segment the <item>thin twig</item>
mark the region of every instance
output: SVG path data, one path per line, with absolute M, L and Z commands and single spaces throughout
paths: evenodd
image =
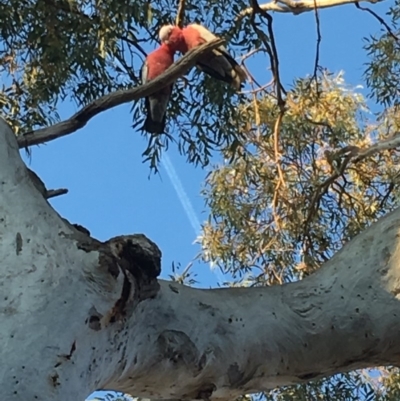
M 269 93 L 267 90 L 267 88 L 272 86 L 274 83 L 274 81 L 272 79 L 271 81 L 261 86 L 255 81 L 253 82 L 257 84 L 258 88 L 254 88 L 250 90 L 242 91 L 241 90 L 240 94 L 256 94 L 256 93 L 264 91 L 269 94 Z M 252 76 L 250 73 L 250 78 L 252 78 Z
M 70 118 L 52 126 L 28 132 L 18 137 L 18 144 L 20 148 L 26 147 L 47 142 L 72 133 L 83 127 L 95 116 L 107 110 L 125 103 L 133 101 L 150 95 L 175 81 L 195 65 L 198 59 L 205 53 L 216 48 L 225 42 L 223 39 L 217 39 L 197 47 L 186 54 L 175 63 L 165 72 L 158 77 L 143 85 L 126 90 L 119 90 L 103 96 L 88 104 Z
M 278 173 L 278 182 L 276 186 L 274 191 L 273 204 L 273 211 L 275 223 L 279 228 L 279 219 L 276 210 L 278 206 L 279 196 L 279 191 L 281 186 L 285 186 L 285 183 L 283 173 L 281 166 L 281 155 L 279 149 L 279 135 L 285 111 L 285 109 L 281 108 L 278 116 L 275 122 L 274 131 L 274 149 L 275 163 L 277 167 Z
M 176 23 L 175 21 L 176 26 L 180 27 L 181 28 L 183 27 L 185 10 L 185 0 L 179 0 L 178 11 L 177 10 Z
M 274 147 L 275 161 L 278 167 L 278 171 L 279 181 L 280 185 L 285 185 L 283 175 L 280 164 L 280 157 L 281 155 L 279 149 L 279 137 L 280 129 L 281 127 L 284 114 L 284 110 L 281 110 L 275 122 L 274 131 Z
M 68 193 L 68 189 L 62 188 L 60 189 L 52 190 L 48 190 L 45 195 L 45 198 L 48 199 L 53 198 L 58 196 L 63 195 Z
M 129 67 L 124 59 L 117 53 L 114 54 L 114 55 L 117 60 L 125 70 L 125 72 L 129 77 L 131 80 L 137 84 L 141 81 L 136 76 L 132 68 Z
M 241 64 L 243 64 L 246 59 L 250 57 L 259 52 L 266 52 L 266 50 L 261 47 L 255 49 L 253 49 L 244 55 L 241 56 Z
M 285 102 L 282 96 L 282 91 L 285 92 L 280 80 L 279 65 L 279 61 L 275 39 L 272 25 L 273 19 L 268 13 L 261 9 L 258 4 L 257 0 L 251 0 L 253 12 L 251 22 L 253 28 L 263 43 L 268 54 L 269 55 L 272 73 L 275 81 L 278 106 L 280 109 L 284 107 Z M 258 13 L 263 17 L 267 19 L 267 26 L 270 44 L 268 42 L 264 37 L 264 33 L 259 31 L 255 23 L 255 15 Z
M 392 181 L 389 185 L 386 193 L 382 199 L 379 205 L 379 209 L 383 210 L 387 201 L 389 197 L 392 193 L 395 187 L 395 185 Z
M 250 93 L 252 94 L 258 92 L 263 91 L 274 83 L 274 79 L 268 83 L 264 85 L 262 85 L 256 80 L 254 76 L 247 67 L 245 63 L 245 60 L 255 54 L 259 52 L 265 52 L 267 53 L 266 49 L 262 48 L 258 48 L 252 50 L 243 56 L 242 55 L 240 64 L 245 70 L 247 74 L 247 75 L 250 79 L 252 89 L 247 91 L 242 91 L 239 93 L 244 94 Z M 253 83 L 257 85 L 259 87 L 256 89 L 254 89 Z
M 280 79 L 279 65 L 279 61 L 277 49 L 273 30 L 272 26 L 273 22 L 273 18 L 267 12 L 263 12 L 264 17 L 266 18 L 268 22 L 267 27 L 268 25 L 268 30 L 271 43 L 271 47 L 274 61 L 274 77 L 276 81 L 276 88 L 277 100 L 279 108 L 282 109 L 285 104 L 285 100 L 283 99 L 282 92 L 286 93 Z
M 118 38 L 123 41 L 124 41 L 129 44 L 133 46 L 145 56 L 143 57 L 147 57 L 147 53 L 146 52 L 138 43 L 131 39 L 126 36 L 120 35 L 119 34 Z
M 398 37 L 394 34 L 389 26 L 385 21 L 383 21 L 385 20 L 372 10 L 366 7 L 363 7 L 359 5 L 359 2 L 356 2 L 355 5 L 358 9 L 365 11 L 369 13 L 375 17 L 386 29 L 388 33 L 391 37 L 397 41 L 398 39 Z
M 316 92 L 318 96 L 318 84 L 317 73 L 319 64 L 320 50 L 320 46 L 322 38 L 321 34 L 319 14 L 317 6 L 317 0 L 314 0 L 315 10 L 314 8 L 315 16 L 317 35 L 317 37 L 316 50 L 314 68 L 313 77 L 315 79 L 316 87 Z M 310 80 L 310 84 L 311 86 L 312 79 Z

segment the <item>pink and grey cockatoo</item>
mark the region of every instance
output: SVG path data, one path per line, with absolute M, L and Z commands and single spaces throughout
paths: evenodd
M 244 69 L 237 63 L 224 46 L 221 46 L 204 56 L 201 60 L 197 62 L 197 66 L 206 73 L 215 78 L 221 80 L 230 84 L 238 90 L 240 89 L 242 84 L 246 81 L 247 75 Z M 177 26 L 169 25 L 162 27 L 160 31 L 160 39 L 162 43 L 171 44 L 175 50 L 185 53 L 193 48 L 202 44 L 213 40 L 217 38 L 216 36 L 204 27 L 198 24 L 191 24 L 182 29 Z
M 160 47 L 148 55 L 141 69 L 142 83 L 144 84 L 160 75 L 168 69 L 174 63 L 174 54 L 176 50 L 173 45 L 168 43 L 167 36 L 170 30 L 161 28 L 159 36 L 162 42 Z M 173 85 L 171 84 L 145 98 L 145 105 L 147 113 L 147 117 L 143 126 L 145 130 L 151 133 L 163 133 L 165 128 L 167 106 L 172 92 Z

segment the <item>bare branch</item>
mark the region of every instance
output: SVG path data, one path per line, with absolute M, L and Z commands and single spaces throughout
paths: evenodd
M 274 0 L 270 2 L 259 6 L 261 10 L 266 11 L 271 11 L 283 13 L 291 13 L 297 15 L 305 12 L 309 12 L 314 10 L 316 5 L 318 9 L 328 8 L 345 5 L 346 4 L 355 4 L 363 1 L 374 4 L 384 0 L 363 0 L 359 1 L 353 0 L 316 0 L 314 3 L 314 0 L 305 0 L 301 1 L 287 0 L 281 1 L 283 0 L 276 1 Z M 242 18 L 247 15 L 251 15 L 253 12 L 253 6 L 245 9 L 239 14 L 238 19 Z
M 223 39 L 218 39 L 197 47 L 189 52 L 175 63 L 164 73 L 155 79 L 144 85 L 139 86 L 126 90 L 119 90 L 99 98 L 84 107 L 67 120 L 61 122 L 49 127 L 43 128 L 23 134 L 17 138 L 19 147 L 22 148 L 51 141 L 74 132 L 83 127 L 95 116 L 107 110 L 125 103 L 140 99 L 148 96 L 160 89 L 170 84 L 186 73 L 189 69 L 195 65 L 200 56 L 206 52 L 216 48 L 225 42 Z
M 146 51 L 141 47 L 138 43 L 131 39 L 126 36 L 122 35 L 119 35 L 118 38 L 123 41 L 133 46 L 139 51 L 140 51 L 143 56 L 146 57 L 147 55 Z
M 317 87 L 317 92 L 318 94 L 318 89 L 317 72 L 319 63 L 320 51 L 320 46 L 322 38 L 321 34 L 320 25 L 320 21 L 318 9 L 317 4 L 317 0 L 314 0 L 315 9 L 314 9 L 316 25 L 317 35 L 316 50 L 314 67 L 314 71 L 313 76 L 314 76 Z
M 68 189 L 62 188 L 60 189 L 52 190 L 48 190 L 45 195 L 45 198 L 48 199 L 53 198 L 58 196 L 63 195 L 68 193 Z
M 387 139 L 379 141 L 373 145 L 367 148 L 363 148 L 359 149 L 353 161 L 356 163 L 368 157 L 385 150 L 391 150 L 400 147 L 400 132 L 397 135 Z
M 179 0 L 179 4 L 176 19 L 176 25 L 182 28 L 184 22 L 185 4 L 185 0 Z
M 278 206 L 279 198 L 279 191 L 281 186 L 285 186 L 284 178 L 281 166 L 281 154 L 279 150 L 279 135 L 285 111 L 285 107 L 281 107 L 279 114 L 275 122 L 274 131 L 274 147 L 275 163 L 277 167 L 278 175 L 279 179 L 274 191 L 273 204 L 273 213 L 275 222 L 278 228 L 279 226 L 279 218 L 276 212 Z
M 239 93 L 244 94 L 250 93 L 253 94 L 262 91 L 266 91 L 266 93 L 269 93 L 265 90 L 270 86 L 274 86 L 274 79 L 273 79 L 269 82 L 266 84 L 262 85 L 256 80 L 254 76 L 249 70 L 246 65 L 245 60 L 246 60 L 253 55 L 259 52 L 263 52 L 268 53 L 266 49 L 262 48 L 256 48 L 241 57 L 241 61 L 240 64 L 245 70 L 247 74 L 250 79 L 250 81 L 252 89 L 247 91 L 242 91 Z M 254 84 L 258 86 L 257 90 L 254 88 Z
M 270 60 L 271 68 L 274 80 L 277 100 L 278 107 L 281 109 L 284 109 L 285 101 L 282 96 L 282 92 L 285 92 L 280 80 L 279 67 L 279 62 L 276 44 L 272 25 L 273 19 L 268 13 L 260 9 L 257 0 L 251 0 L 252 8 L 253 11 L 251 19 L 251 23 L 255 32 L 258 36 L 264 45 L 266 51 L 269 56 Z M 268 39 L 266 37 L 263 31 L 258 28 L 255 22 L 255 16 L 258 12 L 261 16 L 267 19 Z
M 394 34 L 389 26 L 385 21 L 383 21 L 385 20 L 372 10 L 366 7 L 361 7 L 359 4 L 359 2 L 356 2 L 355 5 L 357 8 L 363 11 L 365 11 L 369 13 L 381 23 L 386 29 L 388 33 L 391 37 L 397 41 L 399 38 Z
M 130 68 L 124 59 L 120 54 L 116 53 L 114 55 L 117 60 L 120 64 L 125 70 L 125 73 L 128 75 L 132 82 L 135 82 L 137 85 L 140 81 L 133 71 L 133 68 Z
M 268 31 L 271 43 L 271 47 L 273 58 L 273 70 L 274 76 L 276 83 L 276 90 L 278 107 L 283 110 L 285 104 L 285 100 L 283 99 L 282 92 L 286 93 L 280 79 L 279 65 L 279 61 L 277 49 L 272 25 L 273 23 L 273 18 L 266 12 L 264 12 L 263 15 L 268 21 L 267 27 L 268 25 Z

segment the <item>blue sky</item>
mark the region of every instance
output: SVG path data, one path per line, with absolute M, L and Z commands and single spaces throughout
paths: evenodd
M 158 244 L 162 252 L 162 277 L 167 279 L 172 262 L 179 263 L 184 267 L 195 257 L 199 250 L 198 246 L 193 244 L 196 234 L 164 167 L 160 168 L 162 174 L 149 176 L 149 166 L 142 163 L 142 153 L 146 145 L 146 140 L 131 128 L 132 118 L 130 114 L 131 103 L 108 111 L 96 117 L 83 129 L 71 135 L 43 145 L 32 147 L 32 158 L 26 157 L 25 152 L 21 152 L 28 165 L 41 177 L 49 189 L 65 187 L 69 189 L 69 193 L 50 201 L 56 210 L 71 222 L 81 224 L 90 230 L 93 236 L 101 240 L 123 234 L 142 233 Z M 320 64 L 334 73 L 344 69 L 346 82 L 355 86 L 363 83 L 362 76 L 367 58 L 362 46 L 362 38 L 371 34 L 377 34 L 382 26 L 370 15 L 357 9 L 354 4 L 320 11 L 320 21 L 322 38 Z M 315 18 L 313 13 L 307 13 L 297 16 L 286 14 L 274 15 L 275 32 L 278 48 L 283 85 L 290 85 L 295 78 L 312 74 L 314 65 L 316 34 Z M 180 156 L 173 144 L 168 151 L 168 156 L 189 199 L 197 219 L 201 222 L 208 217 L 200 194 L 200 190 L 207 171 L 187 164 L 184 156 Z M 194 268 L 200 287 L 216 286 L 217 278 L 205 264 L 196 264 Z M 255 58 L 248 65 L 261 84 L 271 80 L 266 59 Z M 60 115 L 66 119 L 77 110 L 73 103 L 65 103 L 60 106 Z M 391 2 L 376 4 L 365 4 L 383 17 Z M 150 52 L 156 44 L 149 44 L 145 49 Z

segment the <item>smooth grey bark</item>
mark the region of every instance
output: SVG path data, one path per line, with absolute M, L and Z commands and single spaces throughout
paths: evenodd
M 70 225 L 54 211 L 32 181 L 19 155 L 17 141 L 4 121 L 0 120 L 0 377 L 0 399 L 5 400 L 77 401 L 102 388 L 113 389 L 148 398 L 169 399 L 232 398 L 241 394 L 261 391 L 353 369 L 389 364 L 399 365 L 400 357 L 400 209 L 381 219 L 348 244 L 317 272 L 301 282 L 267 288 L 241 288 L 200 290 L 156 279 L 159 273 L 161 254 L 156 245 L 142 235 L 118 237 L 102 243 L 93 239 L 81 228 Z

